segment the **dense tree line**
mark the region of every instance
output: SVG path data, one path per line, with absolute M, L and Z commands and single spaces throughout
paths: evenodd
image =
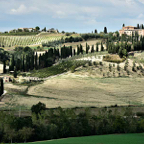
M 0 142 L 16 142 L 37 141 L 55 139 L 61 138 L 72 137 L 84 136 L 95 135 L 105 134 L 122 133 L 133 133 L 144 132 L 144 119 L 143 117 L 139 118 L 135 117 L 134 116 L 132 112 L 128 107 L 123 114 L 119 114 L 119 112 L 118 111 L 112 112 L 111 110 L 107 110 L 107 107 L 102 110 L 96 115 L 92 115 L 88 109 L 84 110 L 86 111 L 78 114 L 73 110 L 75 109 L 67 109 L 65 110 L 61 108 L 60 107 L 54 110 L 49 110 L 45 111 L 45 106 L 44 104 L 39 103 L 36 107 L 36 105 L 32 107 L 32 109 L 33 113 L 31 117 L 16 117 L 12 115 L 7 114 L 4 112 L 0 112 Z
M 63 44 L 66 43 L 78 42 L 83 41 L 82 37 L 75 37 L 69 36 L 71 37 L 68 37 L 64 39 L 63 36 L 60 40 L 50 41 L 52 42 L 42 43 L 43 48 L 44 47 L 58 47 Z
M 111 42 L 107 41 L 108 52 L 114 54 L 120 54 L 118 55 L 122 58 L 123 56 L 127 57 L 128 56 L 128 52 L 135 51 L 144 50 L 144 37 L 140 37 L 137 35 L 133 36 L 133 34 L 131 38 L 130 36 L 131 41 L 126 40 L 128 41 L 115 42 Z
M 59 49 L 54 48 L 51 48 L 43 54 L 38 56 L 37 52 L 34 52 L 31 48 L 27 47 L 24 48 L 20 47 L 19 47 L 15 49 L 15 53 L 13 54 L 12 55 L 10 59 L 9 70 L 10 71 L 14 71 L 15 74 L 18 71 L 28 72 L 29 71 L 35 69 L 37 70 L 38 69 L 49 67 L 53 65 L 54 63 L 60 59 L 64 59 L 70 56 L 73 56 L 74 51 L 73 53 L 72 47 L 68 47 L 64 46 Z M 17 73 L 15 76 L 16 77 Z M 5 65 L 4 66 L 5 68 Z
M 89 33 L 87 34 L 81 34 L 81 37 L 86 41 L 89 39 L 94 38 L 98 39 L 99 38 L 103 38 L 105 36 L 95 33 Z

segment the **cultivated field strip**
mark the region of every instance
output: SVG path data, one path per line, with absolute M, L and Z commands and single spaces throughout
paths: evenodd
M 60 36 L 55 36 L 51 37 L 45 36 L 41 37 L 35 36 L 0 36 L 0 45 L 5 47 L 20 46 L 34 45 L 38 45 L 44 43 L 50 42 L 58 40 L 62 39 L 61 38 Z

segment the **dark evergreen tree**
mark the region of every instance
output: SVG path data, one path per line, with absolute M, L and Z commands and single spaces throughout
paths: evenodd
M 6 61 L 4 59 L 3 66 L 3 72 L 5 75 L 6 71 Z
M 138 23 L 137 25 L 137 29 L 140 29 L 140 27 Z
M 15 64 L 14 55 L 12 55 L 10 66 L 10 67 L 9 71 L 13 71 L 14 69 Z
M 1 83 L 0 92 L 0 97 L 4 92 L 4 85 L 2 77 L 1 79 Z
M 81 54 L 80 53 L 80 49 L 78 45 L 77 46 L 77 55 Z
M 107 38 L 106 47 L 107 52 L 108 50 L 108 48 L 109 42 Z
M 23 62 L 22 67 L 24 73 L 25 71 L 25 59 L 23 54 Z
M 94 53 L 94 45 L 92 45 L 91 49 L 91 53 Z
M 83 54 L 83 47 L 80 43 L 80 53 Z
M 72 46 L 70 46 L 70 54 L 72 58 Z
M 99 44 L 97 42 L 96 47 L 96 52 L 100 51 L 99 50 Z
M 101 51 L 104 51 L 104 48 L 102 42 L 101 43 Z
M 89 48 L 87 42 L 86 45 L 86 54 L 88 54 Z
M 38 69 L 37 59 L 38 59 L 37 53 L 36 51 L 35 60 L 35 69 Z
M 104 27 L 104 33 L 107 34 L 107 27 Z
M 14 70 L 14 78 L 17 78 L 17 70 L 15 65 Z
M 124 23 L 122 27 L 125 27 L 125 25 Z
M 39 68 L 41 68 L 41 57 L 42 57 L 40 53 L 39 60 Z
M 98 33 L 96 28 L 95 30 L 95 34 L 97 34 Z
M 73 54 L 75 57 L 76 53 L 75 50 L 74 48 Z

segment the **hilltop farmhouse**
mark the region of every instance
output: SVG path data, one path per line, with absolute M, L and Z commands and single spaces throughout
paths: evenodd
M 16 29 L 9 31 L 9 33 L 16 32 L 14 33 L 19 32 L 35 32 L 36 31 L 35 28 L 18 28 L 16 31 Z
M 52 28 L 47 31 L 49 33 L 59 33 L 59 31 L 54 29 L 55 28 Z
M 32 32 L 36 30 L 33 28 L 18 28 L 18 30 L 22 30 L 23 32 L 27 31 Z
M 120 36 L 122 36 L 124 34 L 130 36 L 132 36 L 132 33 L 134 36 L 136 32 L 137 32 L 139 36 L 144 36 L 144 29 L 139 29 L 136 27 L 130 26 L 126 26 L 124 27 L 120 30 L 119 31 Z

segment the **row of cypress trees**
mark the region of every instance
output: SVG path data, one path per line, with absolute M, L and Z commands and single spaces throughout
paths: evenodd
M 20 71 L 27 72 L 34 69 L 39 69 L 49 67 L 53 65 L 54 63 L 60 59 L 64 59 L 70 56 L 73 57 L 71 56 L 82 54 L 84 53 L 83 46 L 81 44 L 77 46 L 77 53 L 75 49 L 72 49 L 72 46 L 68 47 L 65 46 L 65 45 L 59 49 L 54 48 L 50 48 L 47 52 L 38 56 L 37 51 L 35 54 L 34 52 L 29 54 L 21 54 L 20 53 L 19 58 L 13 54 L 10 60 L 9 71 L 16 71 L 14 70 Z M 91 52 L 90 50 L 90 46 L 86 43 L 86 53 L 89 53 L 89 50 L 92 54 L 94 52 L 98 52 L 99 50 L 99 46 L 97 42 L 96 46 L 96 50 L 94 47 L 94 44 L 91 48 Z M 4 72 L 2 73 L 6 73 L 6 65 L 4 61 Z M 104 49 L 102 42 L 101 45 L 101 51 L 105 50 Z
M 62 50 L 57 49 L 53 48 L 55 49 L 50 48 L 47 52 L 41 55 L 41 53 L 38 57 L 37 51 L 35 54 L 34 52 L 30 54 L 24 55 L 24 54 L 19 56 L 20 58 L 15 57 L 15 56 L 13 53 L 11 60 L 10 59 L 9 71 L 14 71 L 14 70 L 16 66 L 16 70 L 19 71 L 19 70 L 25 72 L 29 71 L 30 70 L 43 68 L 51 66 L 55 63 L 55 60 L 61 58 L 61 59 L 66 58 L 73 55 L 72 52 L 72 47 L 65 47 L 65 46 L 60 49 Z M 4 73 L 6 73 L 6 65 L 4 61 Z

